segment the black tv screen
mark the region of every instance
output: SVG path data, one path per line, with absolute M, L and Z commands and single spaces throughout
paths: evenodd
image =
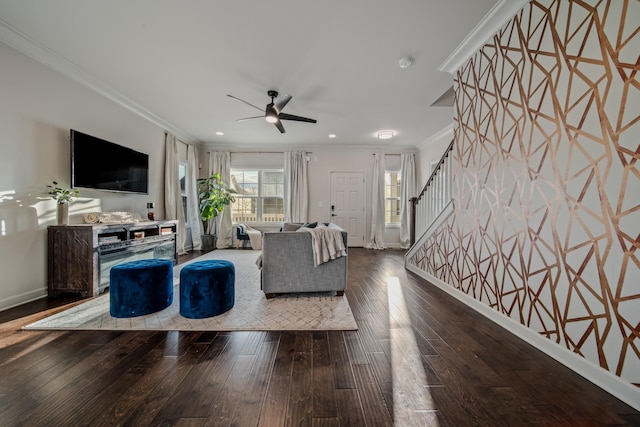
M 148 194 L 148 155 L 120 145 L 71 129 L 70 133 L 71 149 L 71 184 L 73 188 L 85 188 L 102 190 Z

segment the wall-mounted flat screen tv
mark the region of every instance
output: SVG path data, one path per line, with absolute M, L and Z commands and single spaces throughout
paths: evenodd
M 120 145 L 71 129 L 70 133 L 71 149 L 71 184 L 73 188 L 85 188 L 111 191 L 148 194 L 148 155 Z

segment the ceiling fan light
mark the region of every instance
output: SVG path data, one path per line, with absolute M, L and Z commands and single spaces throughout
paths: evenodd
M 273 102 L 272 104 L 267 105 L 265 112 L 265 120 L 269 123 L 277 123 L 279 119 L 278 118 L 278 113 L 277 109 L 273 106 Z
M 389 139 L 393 137 L 395 132 L 387 130 L 386 131 L 382 131 L 378 132 L 377 137 L 378 139 L 383 140 Z

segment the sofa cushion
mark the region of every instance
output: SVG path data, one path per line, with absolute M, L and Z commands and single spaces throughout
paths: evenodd
M 296 231 L 303 225 L 300 223 L 288 223 L 286 222 L 283 224 L 282 231 Z

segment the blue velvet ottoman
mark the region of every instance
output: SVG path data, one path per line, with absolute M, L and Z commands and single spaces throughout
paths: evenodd
M 235 268 L 233 263 L 223 260 L 210 260 L 206 261 L 200 261 L 185 265 L 180 272 L 180 314 L 187 318 L 197 319 L 216 316 L 225 312 L 233 307 L 235 299 Z
M 125 318 L 140 316 L 160 311 L 172 304 L 173 300 L 173 261 L 164 259 L 147 259 L 143 260 L 133 261 L 114 266 L 110 271 L 110 284 L 109 288 L 110 300 L 110 313 L 112 317 Z

